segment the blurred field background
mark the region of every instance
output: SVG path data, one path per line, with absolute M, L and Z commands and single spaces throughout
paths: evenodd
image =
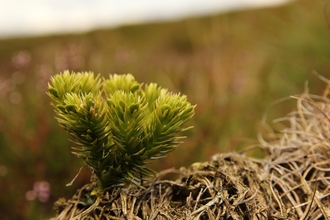
M 173 22 L 120 27 L 115 29 L 98 30 L 83 34 L 0 40 L 0 219 L 44 219 L 53 216 L 52 205 L 60 197 L 71 197 L 76 189 L 89 181 L 90 173 L 86 167 L 72 186 L 66 188 L 65 184 L 71 181 L 82 165 L 81 161 L 70 153 L 71 144 L 66 134 L 58 125 L 48 97 L 46 96 L 47 84 L 51 76 L 64 70 L 81 71 L 92 71 L 106 75 L 114 73 L 132 73 L 139 82 L 155 82 L 169 90 L 187 95 L 191 103 L 197 104 L 195 116 L 190 123 L 195 128 L 186 132 L 187 138 L 181 146 L 162 160 L 151 164 L 156 171 L 172 167 L 189 166 L 192 162 L 209 160 L 214 153 L 242 150 L 257 143 L 257 132 L 262 131 L 260 124 L 261 119 L 268 106 L 274 101 L 283 97 L 303 92 L 306 80 L 311 93 L 321 94 L 326 85 L 311 73 L 314 71 L 330 79 L 330 33 L 328 29 L 327 20 L 330 16 L 325 13 L 329 1 L 321 0 L 300 0 L 282 7 L 234 12 Z M 294 102 L 286 101 L 272 108 L 269 115 L 270 119 L 283 116 L 293 108 Z M 253 156 L 262 156 L 261 152 L 252 152 Z

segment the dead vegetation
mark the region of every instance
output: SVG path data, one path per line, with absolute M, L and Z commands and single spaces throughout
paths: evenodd
M 330 82 L 326 80 L 328 87 L 322 96 L 310 95 L 307 90 L 304 94 L 291 98 L 297 101 L 297 108 L 285 117 L 276 121 L 287 125 L 281 132 L 270 132 L 266 140 L 260 136 L 260 147 L 268 152 L 266 157 L 262 159 L 256 159 L 236 153 L 219 154 L 214 156 L 210 162 L 196 163 L 187 168 L 165 170 L 157 175 L 153 181 L 143 183 L 144 189 L 132 185 L 122 188 L 112 188 L 100 196 L 90 196 L 94 186 L 89 184 L 82 188 L 69 200 L 61 199 L 54 205 L 58 215 L 53 219 L 158 219 L 234 219 L 330 219 L 330 102 L 327 97 L 329 92 Z M 177 181 L 165 180 L 165 176 L 169 174 L 177 174 Z

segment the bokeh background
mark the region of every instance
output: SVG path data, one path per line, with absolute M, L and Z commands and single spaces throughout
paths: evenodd
M 66 188 L 65 184 L 71 181 L 83 163 L 70 153 L 71 144 L 66 134 L 57 124 L 49 99 L 46 95 L 47 85 L 51 76 L 64 70 L 81 71 L 92 71 L 105 75 L 116 73 L 132 73 L 139 82 L 155 82 L 169 90 L 187 95 L 190 102 L 197 105 L 195 115 L 189 124 L 195 127 L 184 134 L 188 137 L 179 148 L 160 161 L 152 163 L 151 167 L 157 171 L 173 167 L 188 166 L 193 162 L 209 160 L 212 155 L 218 153 L 243 150 L 258 143 L 257 134 L 265 129 L 260 124 L 265 112 L 269 110 L 268 123 L 272 119 L 286 115 L 294 106 L 294 101 L 285 101 L 270 108 L 272 102 L 285 97 L 304 92 L 307 80 L 310 93 L 321 94 L 326 85 L 312 73 L 318 73 L 330 79 L 330 35 L 328 22 L 330 15 L 327 11 L 329 0 L 301 0 L 277 7 L 253 9 L 227 12 L 166 22 L 161 22 L 100 29 L 78 34 L 67 34 L 32 37 L 17 37 L 0 40 L 0 219 L 45 219 L 54 215 L 52 205 L 60 197 L 70 198 L 77 189 L 89 181 L 90 171 L 85 167 L 72 186 Z M 263 152 L 253 151 L 248 155 L 261 157 Z

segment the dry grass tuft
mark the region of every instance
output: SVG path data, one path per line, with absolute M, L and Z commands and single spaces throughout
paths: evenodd
M 284 117 L 276 121 L 286 123 L 287 127 L 280 132 L 273 133 L 275 138 L 271 141 L 266 141 L 260 137 L 260 146 L 269 153 L 265 159 L 250 158 L 238 153 L 231 153 L 215 155 L 210 162 L 196 163 L 187 168 L 176 170 L 172 169 L 161 172 L 154 180 L 143 184 L 145 190 L 132 185 L 122 188 L 114 188 L 105 192 L 101 197 L 89 196 L 95 186 L 90 184 L 78 190 L 76 194 L 68 201 L 64 199 L 58 201 L 55 205 L 58 215 L 55 219 L 177 219 L 308 219 L 329 219 L 330 213 L 330 102 L 327 97 L 329 92 L 330 83 L 327 80 L 328 86 L 323 96 L 310 95 L 307 91 L 299 96 L 293 97 L 297 102 L 297 109 Z M 179 175 L 176 181 L 162 180 L 168 173 Z

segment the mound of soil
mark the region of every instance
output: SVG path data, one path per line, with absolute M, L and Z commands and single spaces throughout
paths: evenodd
M 55 219 L 155 219 L 235 219 L 330 219 L 330 115 L 330 102 L 326 96 L 317 96 L 304 93 L 298 97 L 294 97 L 297 101 L 297 109 L 289 114 L 284 118 L 277 120 L 288 126 L 280 132 L 274 133 L 271 141 L 260 138 L 260 147 L 269 153 L 264 159 L 256 159 L 236 153 L 231 153 L 215 155 L 210 162 L 196 163 L 187 168 L 166 170 L 160 173 L 152 180 L 142 183 L 142 187 L 131 185 L 119 188 L 113 188 L 96 197 L 91 195 L 96 186 L 91 183 L 78 190 L 76 194 L 69 200 L 63 199 L 58 200 L 54 206 L 57 212 Z M 174 174 L 178 176 L 176 181 L 163 180 L 167 174 Z

